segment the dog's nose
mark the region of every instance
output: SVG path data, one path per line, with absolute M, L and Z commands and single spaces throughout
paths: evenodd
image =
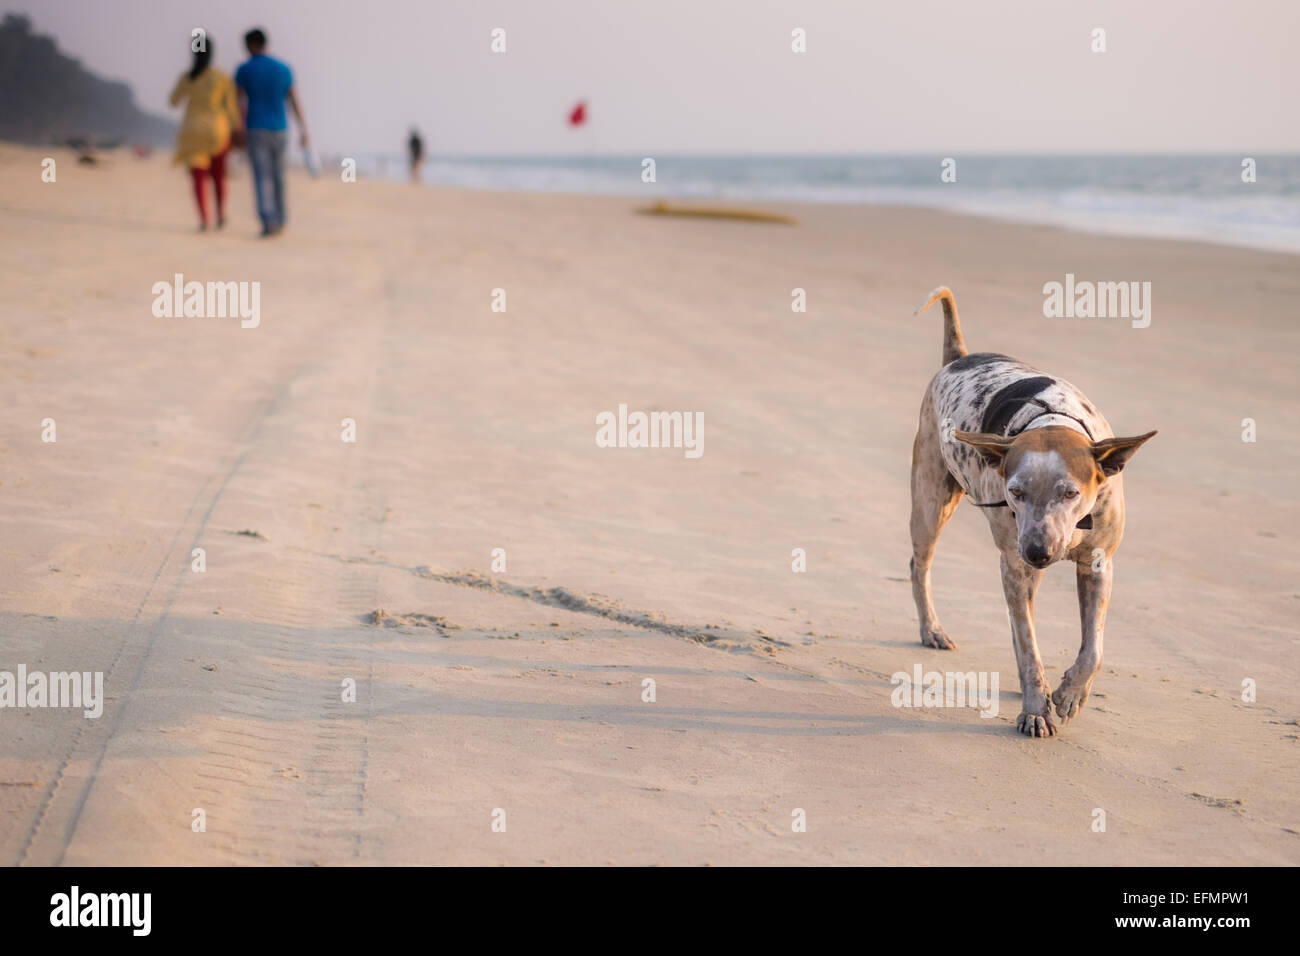
M 1050 556 L 1044 545 L 1035 544 L 1027 546 L 1024 552 L 1024 557 L 1027 563 L 1034 567 L 1039 568 L 1045 567 L 1050 561 Z

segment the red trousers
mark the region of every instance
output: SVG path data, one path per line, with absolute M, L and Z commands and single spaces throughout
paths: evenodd
M 206 182 L 210 173 L 213 183 L 216 200 L 217 218 L 219 222 L 224 220 L 226 193 L 226 159 L 229 149 L 211 157 L 209 169 L 190 168 L 195 196 L 203 224 L 207 225 L 209 221 L 209 208 L 206 187 Z

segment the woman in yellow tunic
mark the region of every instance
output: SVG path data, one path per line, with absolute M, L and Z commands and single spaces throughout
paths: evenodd
M 174 165 L 183 163 L 189 167 L 201 219 L 200 230 L 207 230 L 209 220 L 206 181 L 211 174 L 216 198 L 217 229 L 224 225 L 226 192 L 225 161 L 233 139 L 243 128 L 234 84 L 227 74 L 210 66 L 212 48 L 210 39 L 205 41 L 205 49 L 194 53 L 193 68 L 179 78 L 169 100 L 173 106 L 187 99 L 186 111 L 179 131 Z

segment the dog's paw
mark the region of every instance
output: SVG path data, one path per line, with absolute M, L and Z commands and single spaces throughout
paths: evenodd
M 1046 737 L 1055 736 L 1058 732 L 1058 728 L 1051 718 L 1050 713 L 1050 708 L 1045 707 L 1041 713 L 1032 713 L 1028 711 L 1022 711 L 1019 715 L 1017 721 L 1017 729 L 1023 734 L 1033 737 Z
M 1067 722 L 1074 717 L 1081 711 L 1089 696 L 1091 682 L 1074 678 L 1068 670 L 1060 685 L 1052 694 L 1052 701 L 1055 706 L 1056 712 L 1061 719 Z
M 927 628 L 923 626 L 920 632 L 922 642 L 924 646 L 946 650 L 958 650 L 957 644 L 940 627 Z

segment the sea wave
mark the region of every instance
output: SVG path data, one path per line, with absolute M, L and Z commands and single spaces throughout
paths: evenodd
M 1244 156 L 1190 156 L 957 156 L 955 182 L 941 182 L 941 158 L 933 156 L 824 156 L 810 157 L 730 156 L 656 157 L 654 183 L 642 182 L 643 157 L 466 157 L 429 159 L 421 169 L 424 183 L 451 188 L 721 200 L 918 206 L 1097 233 L 1195 240 L 1300 253 L 1300 156 L 1254 156 L 1254 182 L 1243 177 Z M 401 156 L 366 156 L 359 162 L 363 174 L 394 179 L 407 175 Z

